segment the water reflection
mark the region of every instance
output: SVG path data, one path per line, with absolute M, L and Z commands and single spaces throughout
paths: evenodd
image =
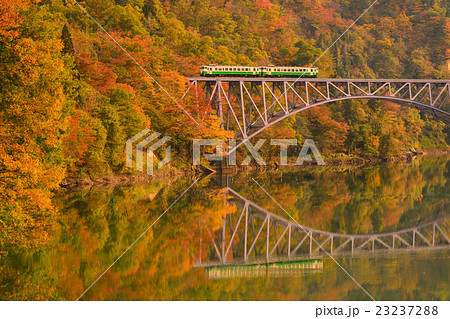
M 210 279 L 204 268 L 194 267 L 199 262 L 211 262 L 210 240 L 218 235 L 228 215 L 234 226 L 243 209 L 231 201 L 225 189 L 209 178 L 204 178 L 192 189 L 131 249 L 110 269 L 83 298 L 97 300 L 126 300 L 257 299 L 310 299 L 314 300 L 367 299 L 366 295 L 329 258 L 323 258 L 318 272 L 305 272 L 299 276 L 247 276 Z M 251 180 L 250 175 L 258 180 L 291 215 L 304 226 L 323 232 L 363 235 L 406 229 L 437 220 L 448 213 L 450 186 L 448 182 L 450 163 L 448 158 L 422 158 L 407 166 L 400 164 L 380 165 L 356 169 L 346 168 L 306 168 L 299 171 L 240 174 L 232 178 L 230 187 L 245 198 L 277 216 L 286 218 L 285 214 Z M 62 191 L 54 200 L 60 211 L 60 227 L 53 233 L 50 245 L 37 250 L 2 249 L 9 253 L 0 260 L 0 299 L 28 299 L 75 300 L 190 184 L 191 180 L 177 180 L 141 185 L 110 187 L 76 191 Z M 383 255 L 344 256 L 336 259 L 377 299 L 449 299 L 449 250 L 432 250 Z M 272 229 L 272 236 L 277 230 L 277 237 L 269 240 L 269 254 L 283 233 L 280 225 Z M 449 237 L 448 230 L 440 224 L 439 244 L 444 239 L 442 233 Z M 232 244 L 227 256 L 231 257 L 237 246 L 239 235 Z M 278 246 L 279 252 L 286 252 L 285 244 L 286 234 Z M 428 228 L 424 237 L 431 240 Z M 411 244 L 405 235 L 400 237 Z
M 321 256 L 352 255 L 371 253 L 393 253 L 402 250 L 425 250 L 450 248 L 450 240 L 448 236 L 450 229 L 448 225 L 450 215 L 445 215 L 431 222 L 423 223 L 407 228 L 388 232 L 364 234 L 354 234 L 336 233 L 320 230 L 303 225 L 293 219 L 287 214 L 280 216 L 265 209 L 244 197 L 230 187 L 225 187 L 224 191 L 228 202 L 237 207 L 237 213 L 229 214 L 223 218 L 222 226 L 209 241 L 209 253 L 205 261 L 200 257 L 196 266 L 210 267 L 214 266 L 221 267 L 225 265 L 229 268 L 235 266 L 239 269 L 238 265 L 248 265 L 247 269 L 253 269 L 260 270 L 259 265 L 263 263 L 280 268 L 295 268 L 302 263 L 304 269 L 305 260 L 309 260 Z

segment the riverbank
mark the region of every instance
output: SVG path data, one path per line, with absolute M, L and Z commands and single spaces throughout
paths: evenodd
M 386 163 L 408 163 L 418 157 L 450 156 L 450 150 L 443 151 L 441 150 L 432 150 L 428 151 L 405 151 L 402 155 L 387 158 L 377 157 L 361 157 L 353 155 L 349 156 L 341 154 L 334 154 L 326 158 L 324 158 L 325 166 L 338 167 L 358 167 L 366 165 L 370 165 Z M 267 165 L 257 165 L 253 162 L 248 165 L 237 165 L 226 169 L 227 173 L 234 174 L 241 172 L 252 171 L 266 171 L 300 167 L 295 165 L 296 158 L 288 158 L 288 165 L 281 165 L 276 161 L 269 162 Z M 306 161 L 300 166 L 303 167 L 317 167 L 316 161 Z M 221 167 L 212 167 L 218 172 L 220 172 Z
M 164 169 L 155 171 L 155 175 L 150 175 L 143 173 L 111 174 L 95 177 L 68 177 L 63 180 L 60 185 L 61 188 L 86 188 L 95 186 L 110 185 L 121 185 L 143 183 L 149 183 L 169 179 L 207 175 L 214 173 L 238 174 L 240 172 L 244 172 L 255 171 L 260 172 L 264 171 L 292 169 L 299 166 L 295 165 L 295 159 L 289 159 L 288 165 L 281 165 L 275 161 L 270 162 L 265 165 L 257 165 L 253 162 L 248 165 L 237 165 L 227 169 L 225 173 L 221 168 L 217 166 L 206 167 L 202 166 L 190 166 L 189 169 L 181 169 L 171 166 Z M 408 151 L 399 156 L 387 158 L 375 157 L 367 158 L 355 156 L 344 156 L 334 155 L 324 159 L 327 167 L 351 167 L 355 168 L 367 165 L 371 165 L 385 163 L 408 163 L 418 157 L 450 156 L 450 150 L 445 151 L 437 150 L 432 150 L 424 152 L 418 152 Z M 316 161 L 311 162 L 304 162 L 301 167 L 316 167 Z
M 94 177 L 68 177 L 63 180 L 60 185 L 61 188 L 82 188 L 95 186 L 108 185 L 134 184 L 139 183 L 146 183 L 168 179 L 180 178 L 199 175 L 203 173 L 205 170 L 201 167 L 196 167 L 192 166 L 191 169 L 179 169 L 171 167 L 163 170 L 156 171 L 154 175 L 145 174 L 140 172 L 136 173 L 122 174 L 109 174 L 104 176 Z

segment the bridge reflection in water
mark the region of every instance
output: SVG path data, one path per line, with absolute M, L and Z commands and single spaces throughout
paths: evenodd
M 326 258 L 338 256 L 354 256 L 366 254 L 387 253 L 397 253 L 405 251 L 440 249 L 450 249 L 450 230 L 449 223 L 450 215 L 446 215 L 433 221 L 402 230 L 376 234 L 355 235 L 334 233 L 315 229 L 298 224 L 291 219 L 281 217 L 259 206 L 241 195 L 233 189 L 225 187 L 227 201 L 238 208 L 237 213 L 227 215 L 223 220 L 223 224 L 219 231 L 213 233 L 209 231 L 209 250 L 208 255 L 198 259 L 194 267 L 205 267 L 208 278 L 241 277 L 270 276 L 288 276 L 297 275 L 309 271 L 315 272 L 323 269 L 322 258 Z

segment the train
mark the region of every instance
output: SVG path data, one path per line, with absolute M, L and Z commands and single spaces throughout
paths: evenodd
M 230 66 L 212 64 L 208 65 L 204 65 L 200 67 L 200 76 L 209 77 L 294 77 L 317 78 L 319 70 L 315 67 L 306 67 L 284 66 L 276 66 L 272 65 L 264 66 Z

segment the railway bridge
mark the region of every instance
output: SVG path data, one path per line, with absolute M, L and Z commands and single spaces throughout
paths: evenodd
M 236 138 L 240 138 L 241 142 L 233 149 L 228 151 L 230 153 L 242 145 L 244 140 L 250 139 L 274 124 L 297 113 L 318 105 L 352 99 L 375 99 L 389 101 L 415 108 L 431 115 L 447 124 L 450 124 L 450 80 L 381 79 L 359 79 L 283 78 L 253 78 L 219 77 L 215 78 L 205 77 L 188 78 L 189 82 L 188 87 L 182 98 L 190 94 L 199 94 L 200 90 L 203 90 L 205 97 L 213 106 L 225 129 L 236 132 Z
M 363 254 L 390 253 L 418 250 L 445 249 L 450 249 L 450 229 L 449 225 L 450 215 L 445 214 L 433 221 L 420 224 L 413 227 L 386 233 L 353 235 L 328 232 L 301 225 L 292 220 L 273 213 L 259 206 L 229 187 L 225 187 L 226 198 L 229 203 L 238 207 L 237 213 L 227 215 L 223 220 L 222 228 L 214 233 L 209 230 L 209 249 L 208 256 L 199 257 L 195 267 L 212 267 L 228 265 L 236 265 L 255 264 L 304 260 L 315 260 L 332 256 L 354 256 Z

